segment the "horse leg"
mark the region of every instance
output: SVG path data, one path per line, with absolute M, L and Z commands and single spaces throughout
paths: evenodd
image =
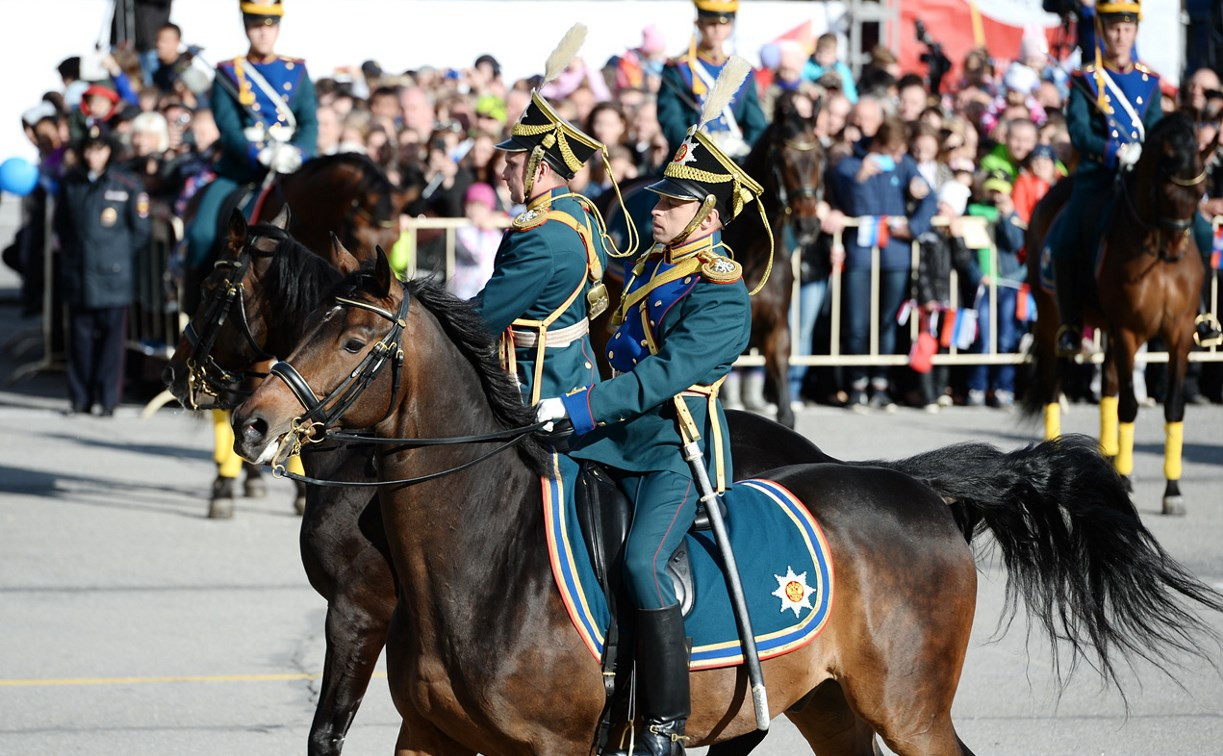
M 786 715 L 796 726 L 815 752 L 823 756 L 872 756 L 875 752 L 875 734 L 868 724 L 852 711 L 839 683 L 834 680 L 828 680 L 821 684 L 803 699 L 797 707 L 787 711 Z
M 1162 504 L 1162 513 L 1168 515 L 1185 515 L 1184 500 L 1179 488 L 1179 480 L 1181 476 L 1183 437 L 1183 423 L 1185 402 L 1184 385 L 1190 342 L 1188 335 L 1192 333 L 1192 324 L 1187 321 L 1172 333 L 1164 333 L 1169 355 L 1167 389 L 1164 406 L 1166 443 L 1165 449 L 1164 473 L 1167 482 Z
M 772 325 L 765 345 L 766 370 L 776 389 L 777 401 L 777 420 L 781 424 L 793 430 L 796 421 L 791 402 L 789 379 L 790 345 L 790 331 L 786 319 L 778 318 Z
M 1118 362 L 1124 349 L 1119 343 L 1118 331 L 1114 329 L 1109 331 L 1109 338 L 1101 375 L 1101 395 L 1099 404 L 1100 420 L 1100 430 L 1099 441 L 1101 453 L 1106 457 L 1115 461 L 1118 454 Z
M 1117 447 L 1114 462 L 1115 469 L 1125 482 L 1127 489 L 1132 491 L 1131 477 L 1133 473 L 1134 425 L 1138 409 L 1134 386 L 1134 372 L 1135 356 L 1138 346 L 1136 335 L 1132 331 L 1120 330 L 1110 336 L 1109 349 L 1113 378 L 1119 390 L 1117 413 L 1119 421 L 1117 428 Z M 1108 371 L 1105 372 L 1105 384 L 1107 388 Z
M 477 752 L 467 748 L 451 739 L 430 723 L 418 717 L 404 718 L 395 747 L 395 756 L 477 756 Z
M 353 596 L 341 595 L 332 598 L 329 604 L 326 622 L 326 654 L 320 695 L 311 729 L 308 752 L 310 756 L 339 756 L 346 734 L 362 701 L 385 641 L 391 610 L 387 610 L 380 615 L 385 601 L 355 601 Z
M 1041 304 L 1037 306 L 1040 316 L 1036 319 L 1035 336 L 1036 377 L 1035 386 L 1031 390 L 1036 392 L 1036 401 L 1043 411 L 1044 427 L 1044 440 L 1050 440 L 1061 435 L 1060 414 L 1060 380 L 1059 363 L 1055 349 L 1056 334 L 1059 326 L 1055 305 L 1051 297 L 1046 294 L 1040 297 Z

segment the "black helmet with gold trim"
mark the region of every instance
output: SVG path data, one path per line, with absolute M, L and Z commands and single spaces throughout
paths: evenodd
M 597 153 L 604 149 L 604 145 L 575 127 L 559 115 L 538 91 L 533 92 L 529 104 L 513 127 L 509 138 L 495 146 L 499 149 L 510 152 L 532 152 L 538 148 L 541 152 L 541 157 L 555 170 L 567 179 L 572 179 L 582 166 Z
M 764 188 L 722 151 L 703 129 L 706 124 L 715 119 L 742 85 L 751 70 L 750 64 L 742 58 L 733 55 L 727 62 L 702 106 L 699 122 L 689 129 L 686 137 L 664 170 L 662 179 L 645 187 L 658 194 L 685 201 L 695 201 L 701 203 L 690 224 L 669 245 L 683 242 L 715 208 L 723 227 L 737 218 L 754 200 L 766 231 L 771 238 L 771 229 L 759 199 Z M 770 257 L 768 268 L 755 293 L 768 277 L 772 262 Z
M 278 25 L 285 12 L 281 0 L 240 0 L 239 4 L 245 26 Z

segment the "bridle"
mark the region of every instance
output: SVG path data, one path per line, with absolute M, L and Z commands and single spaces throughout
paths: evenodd
M 265 252 L 253 246 L 257 238 L 271 238 L 281 241 L 288 236 L 278 229 L 261 229 L 259 233 L 248 237 L 239 256 L 234 260 L 221 260 L 214 263 L 214 269 L 230 269 L 221 284 L 209 297 L 202 321 L 203 335 L 195 328 L 195 318 L 188 322 L 183 334 L 192 347 L 192 356 L 187 362 L 187 402 L 192 410 L 200 409 L 198 399 L 203 395 L 215 397 L 217 407 L 236 406 L 236 401 L 222 402 L 222 397 L 245 397 L 252 393 L 240 387 L 248 379 L 265 377 L 266 373 L 251 370 L 231 371 L 221 366 L 211 353 L 226 321 L 236 305 L 237 311 L 235 317 L 244 338 L 255 354 L 254 362 L 272 359 L 252 334 L 246 311 L 243 283 L 254 259 L 272 257 L 276 252 Z
M 386 412 L 376 425 L 390 417 L 396 407 L 405 359 L 403 343 L 411 299 L 405 287 L 403 297 L 397 312 L 355 299 L 336 297 L 337 306 L 363 309 L 378 315 L 392 323 L 387 333 L 337 387 L 320 399 L 301 374 L 287 361 L 279 361 L 272 366 L 270 374 L 282 380 L 305 409 L 305 413 L 292 421 L 290 429 L 281 440 L 272 461 L 273 475 L 326 487 L 375 487 L 411 485 L 443 477 L 469 468 L 519 444 L 532 433 L 547 425 L 541 422 L 523 427 L 483 434 L 443 438 L 388 438 L 359 433 L 329 432 L 329 428 L 349 409 L 388 363 L 392 364 L 392 387 Z M 302 451 L 303 444 L 317 444 L 326 439 L 410 448 L 506 441 L 490 451 L 457 466 L 421 476 L 399 480 L 369 482 L 337 481 L 315 478 L 288 472 L 284 463 L 289 457 Z
M 787 218 L 792 218 L 794 210 L 790 195 L 780 163 L 775 160 L 772 164 L 779 202 L 783 207 Z M 814 151 L 822 146 L 817 139 L 791 139 L 782 140 L 782 147 L 787 150 L 803 153 Z M 794 191 L 795 199 L 814 198 L 818 204 L 823 198 L 823 182 L 818 180 L 814 186 L 805 183 Z
M 352 307 L 372 312 L 391 322 L 391 327 L 341 383 L 320 399 L 301 374 L 287 361 L 278 361 L 270 368 L 270 375 L 281 379 L 306 411 L 293 421 L 291 430 L 282 441 L 276 459 L 282 459 L 281 451 L 292 447 L 290 454 L 299 453 L 302 442 L 317 443 L 325 438 L 327 429 L 341 417 L 373 382 L 387 363 L 393 364 L 392 379 L 393 383 L 387 409 L 379 423 L 389 417 L 395 408 L 401 380 L 401 370 L 405 357 L 401 343 L 409 314 L 410 298 L 405 289 L 397 314 L 368 302 L 336 296 L 335 301 L 338 307 Z
M 1125 201 L 1126 207 L 1132 218 L 1148 231 L 1166 230 L 1174 236 L 1178 234 L 1187 235 L 1190 231 L 1193 221 L 1194 210 L 1185 218 L 1174 218 L 1157 214 L 1155 223 L 1151 223 L 1143 219 L 1134 203 L 1129 188 L 1129 184 L 1124 173 L 1118 173 L 1118 179 L 1121 193 Z M 1204 169 L 1193 178 L 1186 179 L 1173 175 L 1166 176 L 1167 180 L 1179 187 L 1191 189 L 1206 181 L 1207 173 Z M 1186 247 L 1181 245 L 1179 253 L 1175 255 L 1168 254 L 1167 245 L 1160 243 L 1157 254 L 1158 259 L 1165 262 L 1176 263 L 1184 256 Z M 1156 182 L 1152 181 L 1151 193 L 1153 198 Z

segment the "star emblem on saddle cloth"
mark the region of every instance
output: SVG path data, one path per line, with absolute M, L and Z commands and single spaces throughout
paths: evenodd
M 800 617 L 800 608 L 815 609 L 810 601 L 811 594 L 815 593 L 815 589 L 807 585 L 806 580 L 807 576 L 806 572 L 795 574 L 792 567 L 788 566 L 786 576 L 773 575 L 778 582 L 778 588 L 771 594 L 781 599 L 781 605 L 780 612 L 783 613 L 787 610 L 793 610 L 796 617 Z

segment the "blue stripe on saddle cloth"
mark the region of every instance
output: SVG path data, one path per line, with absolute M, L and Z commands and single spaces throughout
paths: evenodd
M 832 605 L 834 580 L 831 554 L 822 530 L 803 504 L 782 486 L 764 479 L 738 482 L 724 497 L 728 513 L 726 523 L 740 572 L 761 660 L 783 655 L 810 643 L 825 628 Z M 553 455 L 554 478 L 542 478 L 547 546 L 555 580 L 574 627 L 595 659 L 600 660 L 610 615 L 581 534 L 571 482 L 577 478 L 578 464 L 564 455 Z M 743 664 L 742 650 L 713 532 L 688 533 L 687 538 L 696 597 L 694 608 L 685 621 L 686 632 L 693 640 L 691 669 L 706 669 Z

